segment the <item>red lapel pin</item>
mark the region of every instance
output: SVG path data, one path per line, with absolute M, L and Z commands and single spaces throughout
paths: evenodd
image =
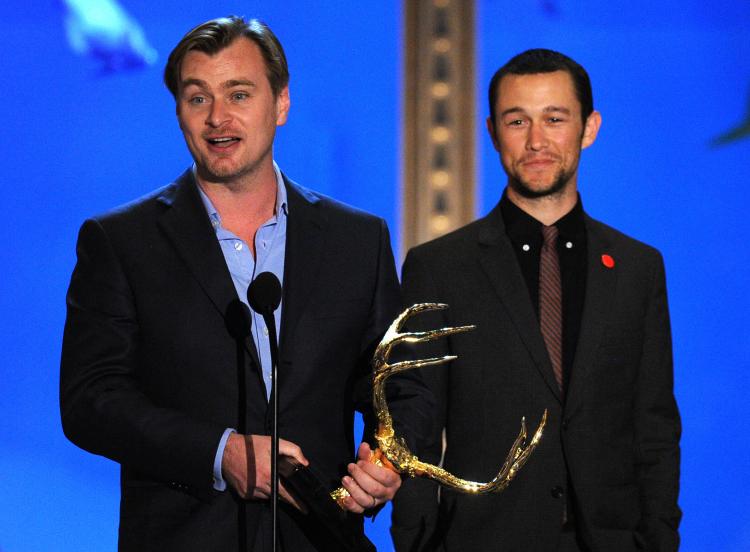
M 602 263 L 606 268 L 611 269 L 615 266 L 615 263 L 614 258 L 607 254 L 602 254 L 601 259 Z

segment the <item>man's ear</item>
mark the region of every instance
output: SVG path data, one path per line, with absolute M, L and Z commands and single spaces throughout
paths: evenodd
M 276 126 L 281 126 L 286 123 L 291 103 L 288 85 L 281 90 L 276 98 L 276 107 L 277 113 L 276 122 Z
M 582 141 L 582 150 L 593 144 L 597 136 L 602 121 L 601 114 L 597 111 L 593 111 L 588 117 L 584 126 Z

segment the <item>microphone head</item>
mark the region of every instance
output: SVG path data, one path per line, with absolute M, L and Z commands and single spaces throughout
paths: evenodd
M 251 335 L 252 316 L 248 307 L 238 299 L 234 299 L 228 306 L 225 315 L 225 324 L 231 336 L 238 340 L 242 340 Z
M 272 272 L 263 272 L 256 277 L 250 284 L 248 288 L 247 295 L 248 303 L 252 309 L 262 315 L 271 315 L 279 305 L 281 300 L 281 285 L 278 278 Z

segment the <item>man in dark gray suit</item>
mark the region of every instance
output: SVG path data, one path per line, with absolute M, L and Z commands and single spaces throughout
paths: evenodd
M 290 105 L 286 59 L 278 40 L 264 23 L 232 17 L 208 21 L 189 32 L 171 53 L 164 78 L 176 101 L 178 120 L 195 164 L 173 183 L 119 209 L 85 221 L 78 238 L 78 261 L 70 283 L 61 370 L 61 408 L 64 433 L 78 446 L 121 463 L 120 549 L 138 551 L 264 550 L 270 546 L 270 355 L 269 330 L 259 313 L 242 316 L 248 285 L 259 272 L 273 272 L 283 283 L 282 303 L 275 313 L 279 346 L 279 427 L 281 455 L 312 466 L 331 489 L 343 483 L 350 494 L 343 506 L 354 514 L 354 528 L 362 532 L 361 512 L 371 512 L 393 497 L 401 482 L 398 474 L 369 462 L 370 448 L 365 442 L 354 459 L 353 409 L 364 413 L 368 435 L 375 429 L 369 391 L 369 362 L 376 344 L 402 305 L 386 223 L 382 220 L 296 185 L 272 162 L 275 129 L 285 123 Z M 282 551 L 336 550 L 317 522 L 294 509 L 295 499 L 281 486 L 280 523 Z M 395 409 L 409 401 L 415 408 L 426 389 L 416 381 L 400 379 L 391 390 Z
M 407 481 L 395 501 L 392 532 L 398 550 L 502 551 L 676 551 L 681 513 L 678 507 L 680 421 L 673 393 L 671 341 L 663 263 L 659 252 L 587 216 L 576 188 L 580 153 L 594 142 L 602 119 L 595 110 L 588 73 L 573 60 L 554 51 L 537 49 L 518 54 L 496 73 L 490 84 L 487 128 L 507 176 L 507 186 L 500 202 L 487 216 L 448 235 L 410 250 L 404 265 L 402 285 L 407 302 L 440 301 L 451 306 L 425 322 L 425 327 L 474 323 L 477 331 L 452 337 L 442 344 L 432 344 L 432 354 L 458 354 L 451 366 L 425 371 L 439 403 L 438 425 L 427 460 L 435 463 L 443 456 L 443 467 L 463 478 L 486 482 L 497 472 L 524 414 L 535 424 L 546 408 L 550 415 L 542 442 L 510 487 L 502 494 L 477 497 L 442 491 L 428 481 Z

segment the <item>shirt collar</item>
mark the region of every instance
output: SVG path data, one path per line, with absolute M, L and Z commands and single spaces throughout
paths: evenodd
M 518 207 L 507 197 L 507 188 L 503 193 L 500 203 L 500 210 L 508 236 L 514 244 L 530 243 L 538 245 L 542 242 L 541 231 L 542 223 Z M 585 237 L 585 230 L 584 213 L 579 193 L 575 206 L 566 214 L 554 223 L 558 228 L 561 239 L 579 241 Z
M 274 219 L 278 220 L 281 215 L 288 216 L 288 212 L 287 193 L 283 177 L 279 168 L 274 160 L 273 165 L 276 178 L 277 188 L 277 193 L 275 206 Z M 214 229 L 217 230 L 221 225 L 221 217 L 209 198 L 197 182 L 196 172 L 197 168 L 193 163 L 192 170 L 201 199 Z

